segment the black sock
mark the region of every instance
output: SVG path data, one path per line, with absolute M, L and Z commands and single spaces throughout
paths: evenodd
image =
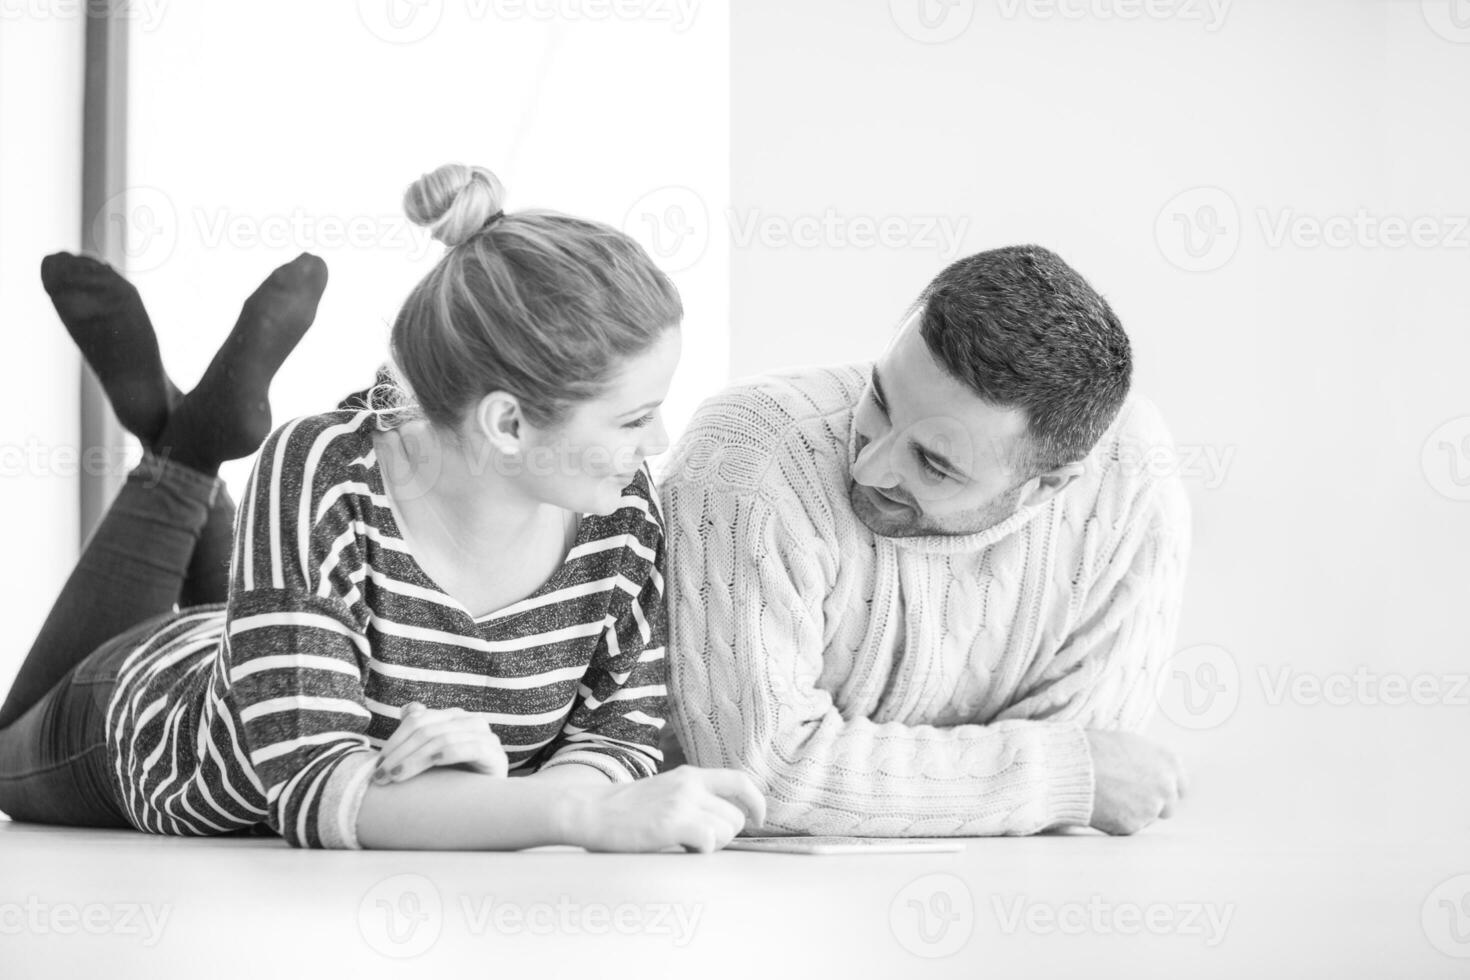
M 67 329 L 105 391 L 121 425 L 150 447 L 165 427 L 171 405 L 181 396 L 164 371 L 155 333 L 136 288 L 109 265 L 93 258 L 62 252 L 47 256 L 41 264 L 42 283 Z
M 156 444 L 159 452 L 198 471 L 215 475 L 221 462 L 251 455 L 271 431 L 271 416 L 267 393 L 273 376 L 312 323 L 327 280 L 327 267 L 320 258 L 305 252 L 295 260 L 274 270 L 246 301 L 234 329 L 214 357 L 198 385 L 177 404 Z

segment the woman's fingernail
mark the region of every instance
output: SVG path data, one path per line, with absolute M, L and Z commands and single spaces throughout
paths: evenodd
M 400 774 L 403 768 L 402 764 L 395 766 L 390 770 L 389 775 L 396 776 Z
M 442 761 L 443 756 L 443 752 L 435 752 L 431 757 L 431 761 L 436 763 Z

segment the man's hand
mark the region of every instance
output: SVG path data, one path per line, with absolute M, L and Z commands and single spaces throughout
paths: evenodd
M 1125 732 L 1090 730 L 1086 733 L 1093 760 L 1095 779 L 1094 807 L 1090 822 L 1091 826 L 1111 835 L 1131 835 L 1160 818 L 1170 818 L 1184 794 L 1185 776 L 1182 764 L 1175 753 L 1151 739 Z

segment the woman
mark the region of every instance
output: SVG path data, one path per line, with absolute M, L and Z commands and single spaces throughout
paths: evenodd
M 418 180 L 405 195 L 407 213 L 449 248 L 407 299 L 392 328 L 392 354 L 409 395 L 295 420 L 270 434 L 269 380 L 312 322 L 327 277 L 323 262 L 307 254 L 275 271 L 246 302 L 238 323 L 194 390 L 181 397 L 163 371 L 153 331 L 135 290 L 105 264 L 62 254 L 45 260 L 42 282 L 120 416 L 146 450 L 80 559 L 0 710 L 0 807 L 14 819 L 191 836 L 269 828 L 297 847 L 516 848 L 561 842 L 599 850 L 719 849 L 765 806 L 746 775 L 684 767 L 656 776 L 664 705 L 663 530 L 645 457 L 667 448 L 658 412 L 679 355 L 680 302 L 673 286 L 629 237 L 600 224 L 545 212 L 502 213 L 502 185 L 489 170 L 449 164 Z M 261 449 L 238 518 L 217 475 L 220 464 Z

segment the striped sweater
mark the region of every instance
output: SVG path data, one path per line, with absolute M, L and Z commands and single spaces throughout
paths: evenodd
M 160 834 L 210 835 L 266 825 L 296 847 L 357 848 L 356 815 L 380 750 L 411 700 L 436 709 L 459 708 L 483 718 L 501 741 L 514 774 L 567 763 L 591 766 L 618 782 L 656 773 L 665 700 L 662 520 L 646 467 L 626 489 L 619 509 L 607 516 L 583 515 L 573 548 L 554 576 L 529 598 L 477 619 L 429 578 L 406 546 L 371 441 L 377 418 L 368 411 L 339 411 L 295 420 L 274 432 L 261 450 L 238 515 L 228 603 L 182 611 L 154 630 L 127 656 L 108 707 L 108 738 L 118 795 L 134 827 Z

